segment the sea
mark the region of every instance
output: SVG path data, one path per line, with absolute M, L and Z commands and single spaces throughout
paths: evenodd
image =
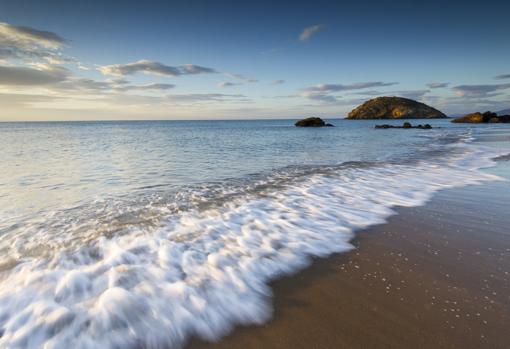
M 301 271 L 314 259 L 352 250 L 351 240 L 358 230 L 377 224 L 383 224 L 396 207 L 422 206 L 439 190 L 504 179 L 494 169 L 498 159 L 510 159 L 510 125 L 497 124 L 483 125 L 453 124 L 446 120 L 413 120 L 412 124 L 429 123 L 434 129 L 375 129 L 376 120 L 327 120 L 337 127 L 315 128 L 294 128 L 293 120 L 248 120 L 240 121 L 133 121 L 0 123 L 0 348 L 181 348 L 193 336 L 216 342 L 238 325 L 265 324 L 272 316 L 270 280 Z M 383 122 L 401 124 L 401 120 Z

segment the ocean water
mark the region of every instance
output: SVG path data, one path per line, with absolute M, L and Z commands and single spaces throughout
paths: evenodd
M 0 123 L 0 348 L 180 348 L 192 336 L 216 341 L 239 324 L 264 324 L 272 315 L 270 280 L 305 268 L 313 258 L 351 250 L 350 240 L 358 229 L 384 222 L 396 206 L 416 206 L 424 204 L 437 190 L 503 179 L 482 169 L 496 165 L 492 159 L 509 153 L 510 126 L 452 124 L 445 120 L 426 121 L 437 127 L 432 130 L 375 130 L 376 121 L 333 120 L 335 128 L 299 129 L 290 120 L 261 120 L 253 121 L 171 121 L 39 123 Z

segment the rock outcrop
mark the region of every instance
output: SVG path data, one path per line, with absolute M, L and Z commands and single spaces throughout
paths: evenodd
M 416 126 L 412 126 L 412 124 L 408 122 L 405 122 L 402 126 L 388 125 L 390 124 L 375 125 L 375 128 L 378 129 L 398 128 L 405 129 L 417 129 L 432 129 L 432 127 L 430 124 L 426 124 L 424 125 L 420 124 Z
M 488 111 L 483 113 L 479 112 L 472 113 L 452 120 L 452 122 L 457 123 L 510 123 L 510 115 L 501 115 L 499 116 L 495 113 Z
M 294 126 L 301 127 L 333 127 L 334 125 L 324 122 L 321 118 L 317 117 L 309 117 L 311 118 L 307 118 L 297 121 Z
M 445 114 L 423 103 L 415 101 L 410 99 L 398 97 L 377 97 L 366 102 L 354 109 L 348 114 L 347 119 L 421 119 L 444 118 L 448 118 Z

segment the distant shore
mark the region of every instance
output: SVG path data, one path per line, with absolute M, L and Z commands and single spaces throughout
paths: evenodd
M 272 321 L 262 326 L 236 328 L 233 333 L 213 345 L 194 339 L 187 348 L 212 348 L 216 349 L 239 348 L 423 348 L 508 348 L 510 321 L 510 217 L 507 210 L 510 205 L 509 182 L 492 182 L 481 185 L 447 190 L 439 193 L 424 207 L 396 209 L 399 214 L 390 218 L 387 224 L 379 225 L 358 233 L 353 243 L 357 248 L 351 252 L 316 261 L 311 267 L 296 275 L 273 282 L 275 312 Z M 510 179 L 510 162 L 503 160 L 502 164 Z

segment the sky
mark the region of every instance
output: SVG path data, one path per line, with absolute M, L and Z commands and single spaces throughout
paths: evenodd
M 143 1 L 52 1 L 0 0 L 0 121 L 176 119 L 239 119 L 321 117 L 345 117 L 348 112 L 366 100 L 379 96 L 400 96 L 422 101 L 450 115 L 489 110 L 495 111 L 510 108 L 510 28 L 508 24 L 510 1 L 320 1 Z

